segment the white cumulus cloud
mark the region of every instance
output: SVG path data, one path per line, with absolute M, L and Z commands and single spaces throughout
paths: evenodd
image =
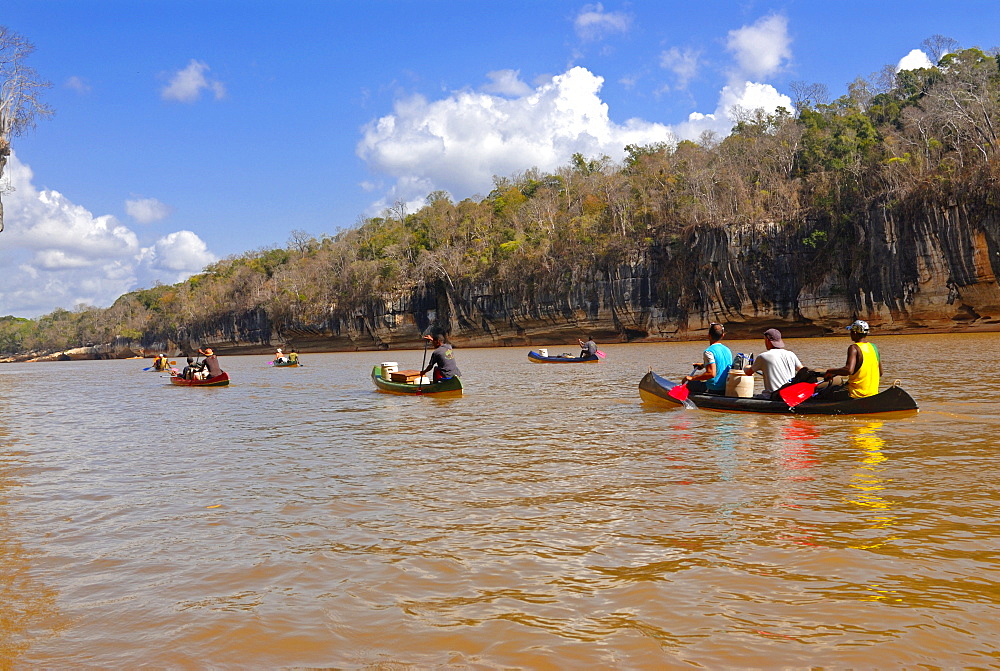
M 748 112 L 759 109 L 772 114 L 780 106 L 791 112 L 793 108 L 792 101 L 788 96 L 780 93 L 772 85 L 752 82 L 746 82 L 742 84 L 725 86 L 721 91 L 715 112 L 709 113 L 692 113 L 686 121 L 673 127 L 674 133 L 681 139 L 696 140 L 706 131 L 715 133 L 721 136 L 728 135 L 736 123 Z
M 574 27 L 577 33 L 582 39 L 591 40 L 599 39 L 610 33 L 626 33 L 631 26 L 631 15 L 621 12 L 606 12 L 601 2 L 584 6 L 574 20 Z
M 158 239 L 152 247 L 145 250 L 142 259 L 144 273 L 156 276 L 166 283 L 174 283 L 179 282 L 201 271 L 208 265 L 218 259 L 207 248 L 206 244 L 193 231 L 181 230 Z
M 490 190 L 494 175 L 509 176 L 533 167 L 549 172 L 566 165 L 575 152 L 592 159 L 603 155 L 621 161 L 626 144 L 645 145 L 682 139 L 698 140 L 706 130 L 724 137 L 748 112 L 761 108 L 772 114 L 779 106 L 792 111 L 792 100 L 768 84 L 746 81 L 724 86 L 712 113 L 693 113 L 686 121 L 672 126 L 633 118 L 619 125 L 610 119 L 608 107 L 599 96 L 604 79 L 581 67 L 575 67 L 513 100 L 481 92 L 461 91 L 435 102 L 418 95 L 395 102 L 394 113 L 375 120 L 366 126 L 356 151 L 374 172 L 395 180 L 390 186 L 366 182 L 367 189 L 383 193 L 370 209 L 376 213 L 398 201 L 405 202 L 410 212 L 420 208 L 427 193 L 441 189 L 462 198 Z
M 914 70 L 933 67 L 933 64 L 925 52 L 919 49 L 913 49 L 897 63 L 895 70 L 897 72 L 905 70 Z
M 150 247 L 143 247 L 135 233 L 111 215 L 96 216 L 85 208 L 70 201 L 57 191 L 35 188 L 33 171 L 12 153 L 5 171 L 12 188 L 4 195 L 5 229 L 0 240 L 0 268 L 7 269 L 0 287 L 0 315 L 12 314 L 33 317 L 50 312 L 58 307 L 70 309 L 80 304 L 107 306 L 122 294 L 159 281 L 169 283 L 181 281 L 216 259 L 194 233 L 183 231 L 166 235 Z
M 728 32 L 727 49 L 734 54 L 739 70 L 733 75 L 737 78 L 758 78 L 770 76 L 779 71 L 787 60 L 791 58 L 791 39 L 789 35 L 787 18 L 781 15 L 775 14 L 760 19 L 753 24 Z
M 619 161 L 627 144 L 648 144 L 673 140 L 668 126 L 632 118 L 621 125 L 610 120 L 607 106 L 598 96 L 604 80 L 582 67 L 575 67 L 521 96 L 510 99 L 473 91 L 459 91 L 442 100 L 430 101 L 419 95 L 395 102 L 394 113 L 371 122 L 364 130 L 356 152 L 373 169 L 397 180 L 383 203 L 398 200 L 411 201 L 439 188 L 461 196 L 489 189 L 494 175 L 508 175 L 533 167 L 549 171 L 566 164 L 576 151 L 588 157 L 606 155 Z
M 136 198 L 127 200 L 125 204 L 127 214 L 140 224 L 149 224 L 163 219 L 171 214 L 172 208 L 155 198 Z
M 203 91 L 211 91 L 217 100 L 224 98 L 226 91 L 225 86 L 219 81 L 210 79 L 205 75 L 210 69 L 206 63 L 192 59 L 187 67 L 173 74 L 168 85 L 162 89 L 161 96 L 166 100 L 172 100 L 180 102 L 191 103 L 197 101 Z

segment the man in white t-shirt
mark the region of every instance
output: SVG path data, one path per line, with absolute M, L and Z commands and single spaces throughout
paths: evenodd
M 755 398 L 771 399 L 773 393 L 789 382 L 803 366 L 797 356 L 792 352 L 786 349 L 779 330 L 775 329 L 769 329 L 763 333 L 766 351 L 757 356 L 751 365 L 743 370 L 748 375 L 758 372 L 763 373 L 764 390 Z

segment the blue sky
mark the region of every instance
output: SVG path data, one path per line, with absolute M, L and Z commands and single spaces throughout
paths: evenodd
M 532 167 L 553 171 L 576 153 L 621 159 L 624 146 L 697 137 L 706 130 L 727 134 L 736 109 L 787 104 L 790 82 L 823 83 L 836 98 L 853 79 L 901 62 L 919 63 L 921 41 L 937 33 L 985 50 L 1000 44 L 1000 2 L 681 2 L 634 0 L 629 2 L 303 1 L 2 0 L 0 22 L 37 46 L 28 63 L 54 85 L 44 96 L 56 114 L 13 142 L 14 154 L 2 184 L 7 228 L 0 236 L 0 313 L 31 317 L 80 304 L 105 306 L 132 289 L 182 280 L 217 258 L 286 243 L 294 229 L 317 235 L 334 233 L 401 201 L 413 212 L 429 192 L 443 188 L 457 200 L 490 192 L 493 175 L 510 175 Z

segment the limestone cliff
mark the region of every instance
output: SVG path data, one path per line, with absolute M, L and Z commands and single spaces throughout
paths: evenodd
M 263 307 L 194 325 L 144 343 L 121 340 L 94 348 L 54 354 L 50 358 L 101 358 L 166 353 L 175 357 L 208 345 L 225 354 L 269 352 L 278 345 L 294 346 L 301 351 L 330 351 L 420 348 L 422 333 L 433 327 L 446 329 L 452 342 L 461 347 L 567 344 L 588 333 L 601 343 L 702 338 L 710 322 L 724 322 L 731 337 L 755 337 L 766 328 L 777 327 L 795 337 L 833 333 L 857 317 L 868 320 L 877 333 L 936 332 L 1000 329 L 1000 216 L 992 198 L 982 198 L 976 206 L 960 201 L 937 205 L 919 201 L 872 206 L 862 215 L 841 223 L 814 221 L 797 226 L 779 223 L 694 226 L 665 245 L 649 247 L 628 260 L 575 271 L 561 284 L 544 276 L 527 277 L 517 286 L 462 282 L 421 285 L 373 299 L 350 314 L 315 323 L 275 323 Z
M 984 330 L 1000 329 L 1000 287 L 996 278 L 1000 257 L 1000 218 L 995 210 L 952 203 L 942 207 L 920 203 L 897 207 L 873 206 L 864 216 L 841 226 L 764 224 L 737 226 L 710 225 L 691 229 L 667 247 L 651 249 L 629 261 L 578 276 L 570 288 L 559 292 L 534 289 L 530 278 L 518 289 L 488 285 L 423 286 L 375 301 L 348 317 L 315 324 L 271 324 L 264 311 L 237 316 L 198 333 L 196 340 L 228 352 L 261 351 L 283 342 L 306 351 L 388 349 L 420 346 L 420 334 L 433 326 L 445 328 L 458 347 L 567 344 L 586 333 L 603 342 L 701 338 L 711 321 L 724 322 L 732 337 L 755 336 L 772 325 L 800 337 L 834 332 L 856 318 L 867 319 L 878 333 Z

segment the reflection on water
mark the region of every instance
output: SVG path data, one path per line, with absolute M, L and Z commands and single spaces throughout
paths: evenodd
M 56 593 L 31 574 L 32 557 L 39 553 L 27 550 L 19 539 L 21 535 L 11 502 L 22 483 L 17 475 L 30 469 L 25 454 L 18 452 L 4 427 L 0 424 L 0 668 L 7 668 L 26 652 L 42 627 L 58 630 L 62 625 L 57 618 Z M 3 381 L 0 377 L 0 392 L 3 392 Z
M 885 444 L 878 433 L 884 424 L 880 420 L 856 427 L 852 436 L 852 444 L 859 452 L 860 459 L 856 471 L 852 474 L 850 487 L 856 491 L 848 501 L 864 509 L 868 528 L 880 531 L 865 542 L 849 546 L 859 549 L 874 549 L 897 538 L 887 535 L 881 532 L 892 526 L 895 517 L 890 514 L 893 503 L 880 494 L 892 480 L 883 475 L 887 470 L 885 462 L 889 459 L 883 452 Z
M 368 376 L 381 353 L 310 355 L 301 369 L 273 369 L 264 357 L 223 357 L 234 385 L 218 390 L 176 388 L 130 361 L 0 366 L 0 656 L 20 667 L 123 667 L 546 668 L 801 667 L 821 662 L 834 667 L 989 666 L 1000 656 L 1000 561 L 998 554 L 1000 485 L 993 475 L 1000 409 L 987 382 L 951 380 L 940 371 L 1000 344 L 1000 335 L 975 338 L 879 338 L 884 366 L 922 403 L 919 415 L 899 419 L 744 415 L 642 405 L 635 386 L 650 365 L 670 376 L 686 374 L 702 344 L 601 345 L 609 357 L 599 365 L 546 367 L 527 362 L 526 349 L 457 350 L 467 392 L 459 399 L 410 398 L 376 393 Z M 842 362 L 844 340 L 796 341 L 796 353 L 811 364 Z M 422 351 L 392 352 L 402 369 L 418 367 Z M 985 363 L 984 380 L 1000 377 L 992 360 Z M 736 343 L 737 351 L 751 351 L 759 343 Z
M 858 512 L 866 518 L 865 528 L 872 530 L 862 535 L 861 540 L 848 546 L 852 548 L 862 550 L 876 549 L 899 538 L 889 531 L 896 518 L 890 513 L 894 503 L 882 495 L 892 479 L 884 475 L 888 469 L 888 458 L 884 453 L 885 442 L 878 434 L 884 422 L 872 421 L 855 428 L 851 437 L 852 444 L 860 457 L 855 470 L 851 476 L 850 488 L 856 490 L 848 502 L 863 509 Z M 903 598 L 899 591 L 888 585 L 870 582 L 867 586 L 868 593 L 861 596 L 862 600 L 873 601 L 902 602 Z

